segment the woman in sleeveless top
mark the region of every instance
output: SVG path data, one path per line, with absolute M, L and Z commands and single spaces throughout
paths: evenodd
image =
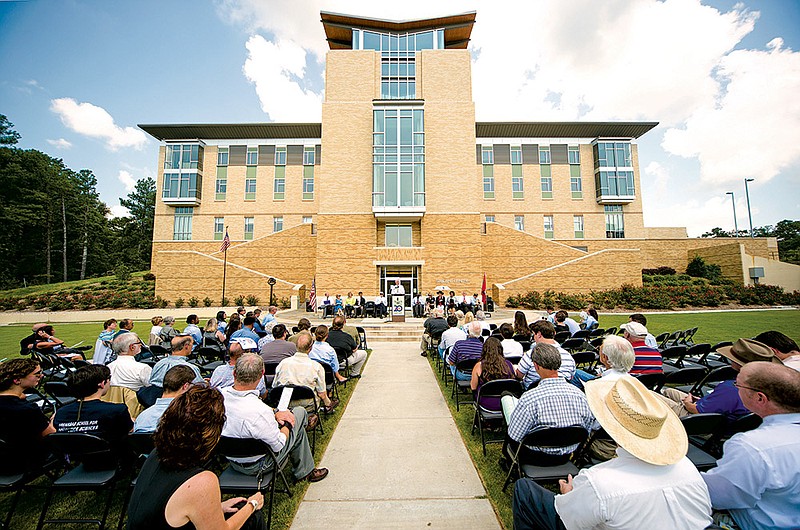
M 473 369 L 470 385 L 473 391 L 477 391 L 484 383 L 494 380 L 503 379 L 514 379 L 514 370 L 512 364 L 504 358 L 502 343 L 496 338 L 490 337 L 484 342 L 481 359 Z M 500 397 L 482 397 L 479 403 L 479 405 L 489 410 L 500 410 Z
M 263 507 L 263 495 L 259 492 L 248 498 L 237 497 L 222 501 L 219 483 L 215 474 L 200 467 L 209 459 L 219 439 L 225 421 L 224 401 L 221 393 L 215 389 L 194 386 L 174 400 L 163 415 L 158 430 L 153 437 L 155 449 L 145 462 L 130 500 L 128 515 L 128 530 L 215 529 L 236 530 L 256 520 L 252 515 Z M 264 528 L 263 518 L 258 518 L 259 525 L 252 528 Z M 234 506 L 243 503 L 239 509 Z
M 226 336 L 218 329 L 218 323 L 217 319 L 212 317 L 208 321 L 203 333 L 202 340 L 202 347 L 211 348 L 215 349 L 222 358 L 226 350 L 224 344 Z

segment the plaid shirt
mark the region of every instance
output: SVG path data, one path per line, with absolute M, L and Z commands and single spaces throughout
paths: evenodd
M 583 393 L 576 387 L 560 377 L 543 379 L 538 386 L 524 393 L 511 416 L 508 427 L 508 436 L 519 443 L 529 432 L 538 427 L 544 426 L 555 427 L 582 426 L 590 432 L 598 428 L 597 423 L 589 408 L 588 403 Z M 531 448 L 538 451 L 555 455 L 571 453 L 577 448 L 577 444 L 561 448 Z

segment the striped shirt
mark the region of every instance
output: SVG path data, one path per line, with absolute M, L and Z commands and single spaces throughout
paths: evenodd
M 482 355 L 483 343 L 480 338 L 474 337 L 468 337 L 467 339 L 456 342 L 452 349 L 448 358 L 448 362 L 455 365 L 460 361 L 471 359 L 480 359 Z
M 598 427 L 584 394 L 575 386 L 560 377 L 543 379 L 535 388 L 524 393 L 511 415 L 508 426 L 508 436 L 519 443 L 530 432 L 538 427 L 557 427 L 580 426 L 585 428 L 590 432 Z M 577 448 L 578 444 L 560 448 L 531 448 L 548 454 L 557 455 L 571 453 Z
M 635 362 L 629 373 L 633 375 L 655 373 L 663 373 L 662 361 L 662 357 L 660 353 L 657 349 L 648 347 L 643 341 L 632 343 L 635 354 Z

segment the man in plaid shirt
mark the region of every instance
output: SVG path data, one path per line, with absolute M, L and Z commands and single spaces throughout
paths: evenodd
M 561 364 L 561 356 L 556 346 L 540 343 L 532 350 L 532 362 L 541 379 L 538 385 L 524 393 L 519 401 L 509 414 L 514 398 L 510 396 L 503 397 L 503 407 L 508 426 L 506 441 L 512 452 L 516 451 L 519 444 L 528 433 L 538 427 L 557 427 L 582 426 L 590 432 L 600 427 L 589 408 L 584 394 L 576 387 L 559 376 L 558 370 Z M 558 448 L 543 448 L 523 446 L 520 450 L 520 461 L 537 465 L 558 465 L 567 461 L 577 445 Z

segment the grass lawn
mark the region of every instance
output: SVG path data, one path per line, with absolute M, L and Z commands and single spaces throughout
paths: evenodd
M 41 284 L 20 288 L 0 291 L 0 296 L 6 296 L 21 297 L 39 294 L 50 293 L 98 283 L 102 281 L 117 281 L 115 275 L 109 275 L 109 276 L 89 278 L 88 279 L 46 284 Z M 131 272 L 131 278 L 140 278 L 149 271 Z
M 774 311 L 766 310 L 757 312 L 733 312 L 717 313 L 648 315 L 648 328 L 653 334 L 698 326 L 699 330 L 695 336 L 695 342 L 705 342 L 714 343 L 725 340 L 735 340 L 740 337 L 751 337 L 767 330 L 781 331 L 800 343 L 800 332 L 797 327 L 800 322 L 800 311 L 796 310 Z M 512 529 L 512 506 L 513 484 L 508 487 L 505 493 L 501 489 L 506 476 L 498 464 L 501 454 L 501 443 L 487 445 L 487 455 L 483 456 L 479 433 L 471 434 L 474 409 L 471 405 L 461 405 L 460 411 L 456 411 L 455 402 L 451 399 L 452 381 L 447 388 L 437 374 L 437 379 L 458 429 L 487 491 L 487 495 L 506 529 Z M 627 322 L 627 314 L 600 316 L 600 326 L 606 328 Z M 429 359 L 432 369 L 436 370 L 434 359 Z M 500 438 L 502 433 L 490 433 L 495 437 Z
M 54 502 L 48 510 L 48 518 L 65 517 L 98 517 L 102 515 L 100 506 L 106 495 L 89 492 L 81 492 L 73 495 L 58 493 L 54 496 Z M 23 493 L 11 524 L 11 529 L 30 530 L 35 529 L 43 505 L 45 492 L 41 487 L 46 486 L 48 482 L 44 477 L 32 483 L 40 488 Z M 292 485 L 292 497 L 276 492 L 271 529 L 289 528 L 308 487 L 308 481 Z M 315 462 L 319 463 L 342 415 L 359 380 L 351 380 L 346 388 L 339 386 L 340 404 L 333 415 L 323 416 L 324 434 L 317 433 L 314 455 Z M 106 528 L 116 528 L 121 510 L 125 487 L 130 479 L 126 478 L 117 486 L 112 506 Z M 12 494 L 0 493 L 0 518 L 4 519 L 11 502 Z M 291 483 L 292 478 L 287 468 L 287 477 Z M 264 515 L 266 521 L 266 511 Z

